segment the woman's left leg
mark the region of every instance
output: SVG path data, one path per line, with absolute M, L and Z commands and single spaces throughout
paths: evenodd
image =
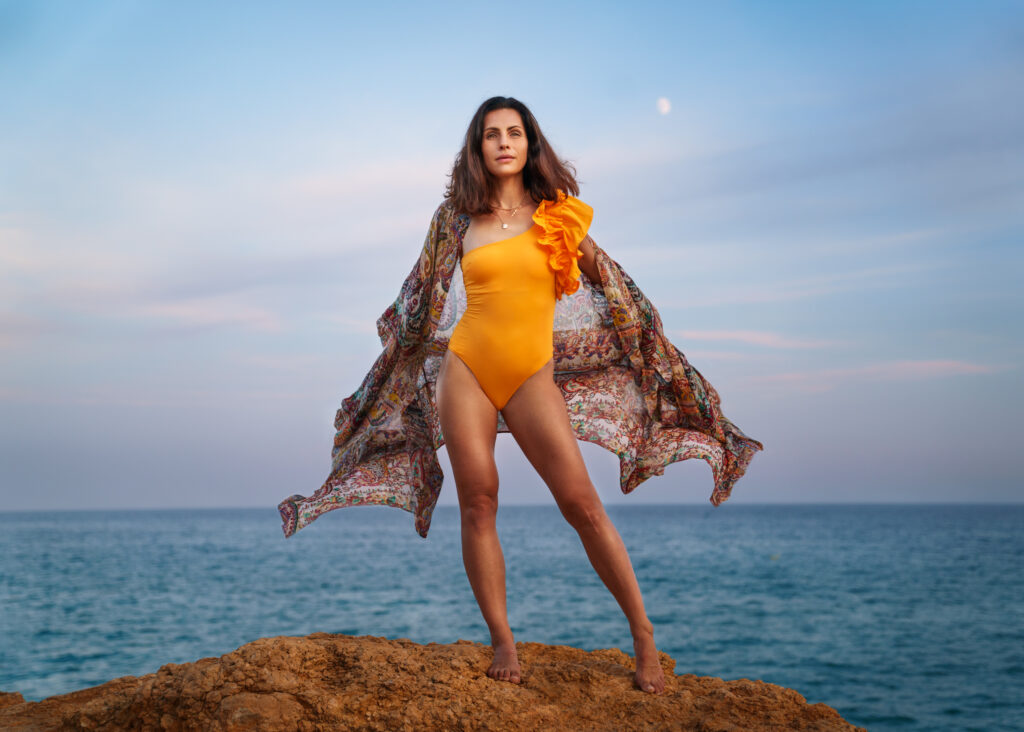
M 530 377 L 516 392 L 502 410 L 505 423 L 528 459 L 551 491 L 562 514 L 577 531 L 590 561 L 626 615 L 633 636 L 637 667 L 635 679 L 641 690 L 663 692 L 665 682 L 653 637 L 653 626 L 646 614 L 639 586 L 624 543 L 607 514 L 589 477 L 575 434 L 572 429 L 561 393 L 553 378 L 553 362 L 549 361 L 540 371 Z

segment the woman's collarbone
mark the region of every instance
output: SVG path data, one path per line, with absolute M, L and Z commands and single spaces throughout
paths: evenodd
M 503 229 L 494 221 L 481 221 L 472 217 L 462 240 L 462 249 L 463 255 L 478 248 L 519 236 L 532 228 L 534 223 L 531 215 L 528 220 L 524 221 L 509 222 L 509 228 Z

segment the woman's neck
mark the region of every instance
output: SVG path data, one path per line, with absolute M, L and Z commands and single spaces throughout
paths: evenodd
M 513 178 L 503 179 L 499 179 L 494 194 L 494 199 L 490 202 L 497 207 L 508 209 L 514 208 L 524 203 L 526 195 L 521 176 L 517 176 Z

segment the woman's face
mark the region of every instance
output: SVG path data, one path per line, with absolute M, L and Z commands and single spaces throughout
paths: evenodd
M 520 114 L 516 110 L 507 108 L 490 111 L 485 115 L 482 146 L 481 152 L 487 169 L 494 177 L 503 178 L 520 175 L 527 161 L 528 141 Z

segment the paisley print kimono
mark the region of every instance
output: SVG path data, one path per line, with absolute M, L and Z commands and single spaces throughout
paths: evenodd
M 716 506 L 725 500 L 762 444 L 746 435 L 722 414 L 718 393 L 663 334 L 659 313 L 620 265 L 594 243 L 600 282 L 594 283 L 582 274 L 578 290 L 557 300 L 553 335 L 555 380 L 561 390 L 572 427 L 579 439 L 598 444 L 619 456 L 620 489 L 626 494 L 673 462 L 699 457 L 709 464 L 715 483 L 709 500 Z M 435 382 L 449 337 L 467 305 L 459 262 L 460 244 L 471 220 L 446 202 L 435 210 L 420 256 L 396 298 L 376 322 L 383 350 L 355 393 L 343 401 L 336 415 L 331 474 L 312 496 L 293 495 L 278 504 L 286 538 L 328 511 L 348 506 L 371 505 L 393 506 L 414 513 L 417 534 L 426 538 L 444 477 L 435 453 L 444 443 L 436 411 Z M 499 412 L 498 432 L 509 432 Z

